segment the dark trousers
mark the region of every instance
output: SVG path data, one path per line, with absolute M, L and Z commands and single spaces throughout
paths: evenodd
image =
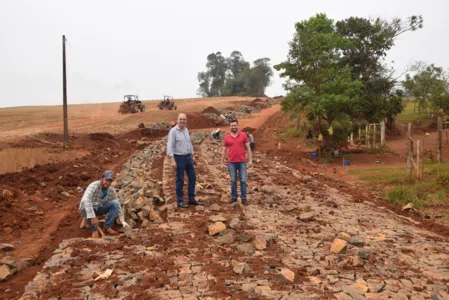
M 252 152 L 255 150 L 255 146 L 256 146 L 254 142 L 250 143 L 250 148 Z
M 191 155 L 185 156 L 181 156 L 175 155 L 174 157 L 176 164 L 176 186 L 177 202 L 182 204 L 183 200 L 184 173 L 187 173 L 188 181 L 188 202 L 195 202 L 195 192 L 196 176 L 194 168 L 193 159 Z

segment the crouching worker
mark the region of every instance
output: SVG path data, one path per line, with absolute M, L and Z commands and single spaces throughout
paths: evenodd
M 124 227 L 129 226 L 125 221 L 121 211 L 121 207 L 114 189 L 111 185 L 114 178 L 114 172 L 107 170 L 103 174 L 100 180 L 91 183 L 87 188 L 81 200 L 79 210 L 85 218 L 93 238 L 99 238 L 98 226 L 99 222 L 97 216 L 103 215 L 107 215 L 106 221 L 104 224 L 104 231 L 112 235 L 116 235 L 117 233 L 112 227 L 117 216 Z
M 221 129 L 219 128 L 215 130 L 211 133 L 211 139 L 215 139 L 216 140 L 220 138 Z

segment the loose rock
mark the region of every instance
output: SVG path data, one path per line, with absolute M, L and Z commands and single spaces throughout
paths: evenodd
M 286 268 L 282 269 L 281 270 L 281 274 L 285 280 L 286 280 L 292 283 L 294 282 L 295 274 L 294 272 Z
M 69 193 L 65 191 L 61 192 L 61 196 L 62 195 L 66 197 L 70 197 L 71 196 L 70 193 Z
M 7 201 L 11 200 L 14 196 L 14 195 L 10 190 L 6 189 L 4 189 L 2 193 L 2 199 Z
M 246 244 L 241 244 L 237 246 L 237 249 L 240 251 L 250 255 L 254 254 L 255 250 L 254 245 L 251 243 L 244 243 Z
M 312 221 L 314 219 L 315 215 L 313 212 L 307 212 L 309 213 L 304 213 L 299 216 L 299 220 L 305 222 Z
M 255 240 L 254 241 L 255 248 L 258 250 L 262 250 L 266 249 L 267 245 L 267 241 L 259 236 L 256 236 Z
M 337 236 L 337 238 L 347 241 L 349 241 L 351 237 L 350 235 L 344 232 L 340 232 Z
M 14 250 L 15 248 L 12 244 L 0 243 L 0 250 L 7 251 Z
M 362 248 L 364 249 L 360 249 L 357 253 L 358 256 L 363 259 L 368 259 L 371 254 L 372 254 L 372 250 L 367 248 Z
M 220 207 L 218 204 L 215 203 L 213 204 L 209 207 L 209 210 L 214 211 L 220 211 L 221 208 Z
M 331 247 L 331 252 L 337 254 L 342 253 L 346 250 L 347 244 L 347 242 L 341 239 L 337 238 L 336 238 L 333 243 Z
M 208 227 L 208 231 L 210 235 L 214 235 L 226 229 L 226 225 L 224 223 L 220 222 L 216 222 Z
M 229 225 L 231 229 L 232 227 L 233 229 L 237 228 L 240 222 L 239 218 L 236 217 L 232 219 Z
M 0 268 L 0 282 L 6 280 L 8 278 L 13 275 L 9 266 L 7 265 L 1 265 Z

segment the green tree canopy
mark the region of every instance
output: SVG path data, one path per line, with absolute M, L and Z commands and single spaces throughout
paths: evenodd
M 433 64 L 428 65 L 422 64 L 421 65 L 413 76 L 406 74 L 406 78 L 402 83 L 406 91 L 414 97 L 418 103 L 418 118 L 417 123 L 420 124 L 421 113 L 421 109 L 427 105 L 431 105 L 433 109 L 438 111 L 441 110 L 446 111 L 449 109 L 448 96 L 448 81 L 445 73 L 441 67 L 437 67 Z
M 384 62 L 387 51 L 393 47 L 395 39 L 402 33 L 415 30 L 422 27 L 422 19 L 419 15 L 411 17 L 406 20 L 396 19 L 390 21 L 352 17 L 341 21 L 335 22 L 324 14 L 318 14 L 308 19 L 296 23 L 294 36 L 290 44 L 287 60 L 275 66 L 287 80 L 285 87 L 289 92 L 281 104 L 283 110 L 296 114 L 305 109 L 311 119 L 325 120 L 329 125 L 338 120 L 341 125 L 345 123 L 348 130 L 352 127 L 351 122 L 360 122 L 364 121 L 377 122 L 402 111 L 402 99 L 391 96 L 396 82 L 392 75 L 394 71 Z
M 206 66 L 207 70 L 198 74 L 199 87 L 198 94 L 205 97 L 228 96 L 264 96 L 266 87 L 270 85 L 271 78 L 273 74 L 269 58 L 261 58 L 254 61 L 252 66 L 244 60 L 243 55 L 238 51 L 233 51 L 228 58 L 224 58 L 219 52 L 208 55 Z

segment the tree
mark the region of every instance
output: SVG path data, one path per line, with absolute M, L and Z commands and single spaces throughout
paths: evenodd
M 357 100 L 362 86 L 359 80 L 352 78 L 349 68 L 340 68 L 338 64 L 341 58 L 341 53 L 335 50 L 339 48 L 344 41 L 335 31 L 333 21 L 324 14 L 317 14 L 316 16 L 296 24 L 296 32 L 291 43 L 287 61 L 275 66 L 276 70 L 282 70 L 281 77 L 288 77 L 289 81 L 286 86 L 291 91 L 281 103 L 284 112 L 289 111 L 297 118 L 302 110 L 307 110 L 309 120 L 317 120 L 318 128 L 321 128 L 321 122 L 325 120 L 329 126 L 336 120 L 345 118 L 352 110 L 354 104 Z
M 334 122 L 338 123 L 342 133 L 351 128 L 354 122 L 360 123 L 365 120 L 378 122 L 388 116 L 399 113 L 402 107 L 398 98 L 391 97 L 396 80 L 393 76 L 393 70 L 387 66 L 384 60 L 388 50 L 394 46 L 395 39 L 402 33 L 415 30 L 422 27 L 422 17 L 414 16 L 404 21 L 400 19 L 394 19 L 389 22 L 381 19 L 349 18 L 335 23 L 324 14 L 318 14 L 313 17 L 295 24 L 296 31 L 290 44 L 287 60 L 274 67 L 281 72 L 281 76 L 288 79 L 285 88 L 290 92 L 281 104 L 284 110 L 297 114 L 302 110 L 307 110 L 309 118 L 318 121 L 319 129 L 322 119 L 330 125 Z
M 404 107 L 404 98 L 403 100 L 404 93 L 403 91 L 398 89 L 387 98 L 386 97 L 384 106 L 385 110 L 385 113 L 387 118 L 387 122 L 386 124 L 387 128 L 391 129 L 395 128 L 395 117 L 403 111 Z
M 402 83 L 406 91 L 410 93 L 418 102 L 418 117 L 417 124 L 420 124 L 421 118 L 421 109 L 427 104 L 432 105 L 433 109 L 436 110 L 444 109 L 445 105 L 445 95 L 447 92 L 447 82 L 442 67 L 437 67 L 433 64 L 425 65 L 412 77 L 410 74 L 406 74 L 406 78 Z
M 409 31 L 414 31 L 423 27 L 423 20 L 421 16 L 413 16 L 405 20 L 396 18 L 391 21 L 383 20 L 379 18 L 374 19 L 370 19 L 355 17 L 351 17 L 336 23 L 336 32 L 345 40 L 341 45 L 342 56 L 339 63 L 341 67 L 349 67 L 352 71 L 353 78 L 358 79 L 362 82 L 364 87 L 356 108 L 360 118 L 366 119 L 371 122 L 378 122 L 385 118 L 385 110 L 383 109 L 386 98 L 390 96 L 395 85 L 394 71 L 386 66 L 385 59 L 387 53 L 394 45 L 396 38 L 402 34 Z
M 243 71 L 246 67 L 249 67 L 249 63 L 245 61 L 242 54 L 238 51 L 233 51 L 227 61 L 228 70 L 229 70 L 232 76 L 232 78 L 236 79 Z
M 210 54 L 207 58 L 206 71 L 198 73 L 199 88 L 197 93 L 202 96 L 206 97 L 227 96 L 264 96 L 266 87 L 269 86 L 273 73 L 270 64 L 270 58 L 262 58 L 255 60 L 252 67 L 244 59 L 242 54 L 237 51 L 233 51 L 229 58 L 224 58 L 220 52 Z

